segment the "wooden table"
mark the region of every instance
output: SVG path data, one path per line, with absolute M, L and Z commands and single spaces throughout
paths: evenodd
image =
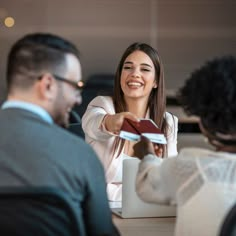
M 127 219 L 123 219 L 117 216 L 113 215 L 113 221 L 116 226 L 120 232 L 122 236 L 170 236 L 174 236 L 175 218 L 145 218 Z

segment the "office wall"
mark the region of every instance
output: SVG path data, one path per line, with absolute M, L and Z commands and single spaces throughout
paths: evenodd
M 182 85 L 189 74 L 192 70 L 207 60 L 218 55 L 232 54 L 236 55 L 236 21 L 234 16 L 236 11 L 236 2 L 232 0 L 118 0 L 70 0 L 66 1 L 62 0 L 42 0 L 38 1 L 30 0 L 15 1 L 11 0 L 0 0 L 0 71 L 1 75 L 0 84 L 0 101 L 4 99 L 5 93 L 5 71 L 6 55 L 13 42 L 26 33 L 38 31 L 45 31 L 59 34 L 71 40 L 79 47 L 82 54 L 83 75 L 86 80 L 93 73 L 114 73 L 120 57 L 126 47 L 134 41 L 142 41 L 150 44 L 158 49 L 164 63 L 167 89 L 176 89 Z M 14 28 L 6 28 L 3 23 L 3 18 L 8 15 L 13 16 L 16 21 Z

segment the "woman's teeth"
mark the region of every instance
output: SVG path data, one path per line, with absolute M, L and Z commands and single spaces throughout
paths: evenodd
M 128 85 L 131 86 L 137 86 L 141 87 L 143 85 L 141 83 L 137 82 L 129 82 Z

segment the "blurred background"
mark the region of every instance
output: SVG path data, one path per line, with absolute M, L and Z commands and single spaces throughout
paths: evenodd
M 6 57 L 10 47 L 14 42 L 26 33 L 39 31 L 55 33 L 67 38 L 76 44 L 81 52 L 81 60 L 84 80 L 96 81 L 91 85 L 97 92 L 99 87 L 96 83 L 103 80 L 112 80 L 114 74 L 120 58 L 123 52 L 129 44 L 138 41 L 149 43 L 158 50 L 163 62 L 165 71 L 166 86 L 169 100 L 168 105 L 171 111 L 180 117 L 184 114 L 178 114 L 174 98 L 176 90 L 182 85 L 191 72 L 209 59 L 228 54 L 236 55 L 236 0 L 96 0 L 42 0 L 38 1 L 30 0 L 0 0 L 0 72 L 1 76 L 0 83 L 0 103 L 5 97 L 5 71 Z M 83 93 L 84 103 L 78 114 L 82 115 L 90 99 L 94 96 L 94 91 L 90 95 Z M 111 91 L 112 84 L 108 83 L 107 90 Z M 105 85 L 101 82 L 100 87 L 106 90 Z
M 149 43 L 159 51 L 165 68 L 166 85 L 168 90 L 175 90 L 181 85 L 192 70 L 207 60 L 223 54 L 236 54 L 236 0 L 118 0 L 53 0 L 42 0 L 38 1 L 32 0 L 0 0 L 0 72 L 1 76 L 0 89 L 0 100 L 4 99 L 5 77 L 5 65 L 7 52 L 12 44 L 20 37 L 28 32 L 43 31 L 56 33 L 72 40 L 79 48 L 82 54 L 83 74 L 85 79 L 94 74 L 113 74 L 121 56 L 126 47 L 133 42 L 138 41 Z M 14 25 L 10 28 L 12 20 L 7 17 L 13 17 Z

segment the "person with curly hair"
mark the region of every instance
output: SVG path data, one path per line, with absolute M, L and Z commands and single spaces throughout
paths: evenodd
M 134 154 L 133 148 L 134 142 L 122 139 L 118 136 L 125 117 L 138 122 L 140 118 L 151 118 L 164 133 L 167 140 L 167 144 L 162 146 L 162 150 L 161 157 L 167 157 L 177 155 L 177 137 L 178 119 L 174 116 L 166 111 L 166 105 L 165 86 L 163 66 L 158 53 L 154 48 L 147 44 L 143 43 L 132 43 L 125 51 L 120 61 L 116 72 L 115 79 L 114 92 L 112 97 L 104 96 L 99 96 L 93 99 L 89 104 L 85 113 L 82 118 L 82 127 L 84 131 L 86 141 L 93 147 L 103 164 L 106 174 L 108 199 L 111 201 L 121 201 L 122 179 L 122 163 L 124 159 L 133 158 Z
M 175 233 L 176 236 L 213 236 L 218 235 L 225 216 L 236 200 L 236 93 L 236 58 L 232 56 L 224 56 L 224 57 L 213 59 L 192 73 L 190 77 L 179 91 L 178 96 L 179 100 L 187 114 L 199 116 L 200 122 L 200 128 L 202 133 L 215 148 L 215 150 L 209 150 L 198 148 L 185 148 L 181 150 L 177 158 L 171 158 L 165 159 L 157 158 L 151 142 L 147 138 L 142 137 L 141 141 L 134 146 L 135 155 L 141 159 L 136 180 L 136 189 L 139 197 L 148 202 L 177 205 L 177 219 Z

